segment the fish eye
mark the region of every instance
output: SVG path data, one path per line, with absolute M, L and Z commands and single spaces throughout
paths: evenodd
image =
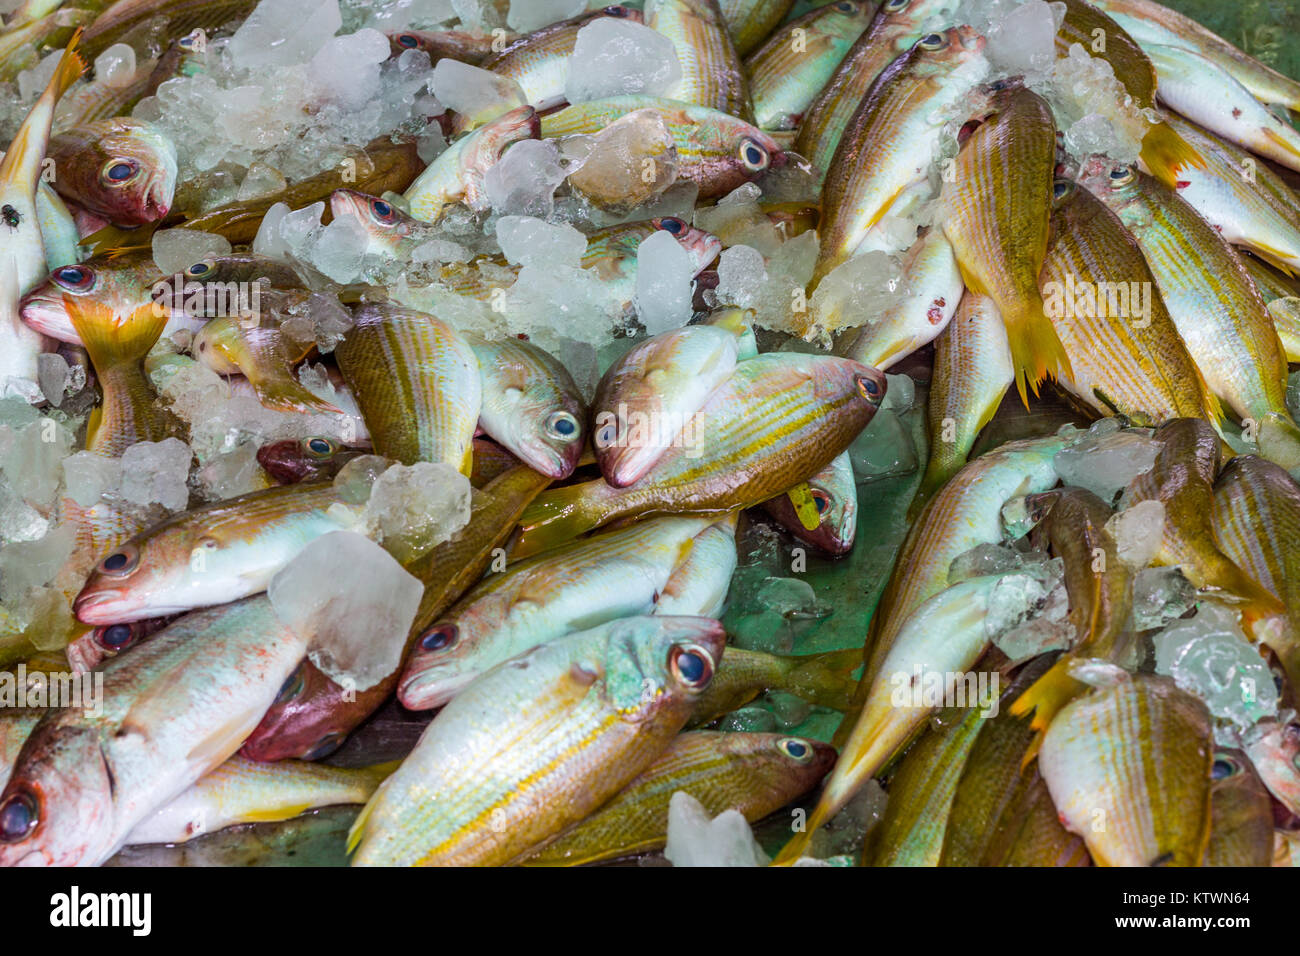
M 836 9 L 841 12 L 848 14 L 856 12 L 857 8 L 856 4 L 846 1 L 836 4 Z
M 831 503 L 829 496 L 824 492 L 820 490 L 814 489 L 812 495 L 814 503 L 819 514 L 824 514 L 829 510 Z
M 578 422 L 572 414 L 562 411 L 558 411 L 549 416 L 546 425 L 547 433 L 557 439 L 570 440 L 578 435 Z
M 138 567 L 140 555 L 138 549 L 132 545 L 124 545 L 116 551 L 105 557 L 99 564 L 100 573 L 115 577 L 122 577 L 130 574 Z
M 0 841 L 11 843 L 19 842 L 27 837 L 39 822 L 39 810 L 36 799 L 27 792 L 19 792 L 12 795 L 0 808 Z
M 409 33 L 405 33 L 398 36 L 396 40 L 399 46 L 408 49 L 416 49 L 419 45 L 419 39 L 415 36 Z
M 899 12 L 907 7 L 911 0 L 887 0 L 883 8 L 886 12 L 891 13 Z
M 766 169 L 770 162 L 770 158 L 767 150 L 753 140 L 747 138 L 742 141 L 739 151 L 739 156 L 743 165 L 752 172 L 760 172 Z
M 131 626 L 125 623 L 119 623 L 95 629 L 94 636 L 95 643 L 106 650 L 119 651 L 128 646 L 134 640 L 134 633 Z
M 606 6 L 602 11 L 604 15 L 615 17 L 624 17 L 628 16 L 628 8 L 618 5 Z
M 667 232 L 674 236 L 679 236 L 686 230 L 686 225 L 684 221 L 678 218 L 672 217 L 667 217 L 655 220 L 656 227 Z
M 302 758 L 307 761 L 318 760 L 330 755 L 340 747 L 345 739 L 345 734 L 338 732 L 332 732 L 323 736 Z
M 794 760 L 803 762 L 809 759 L 813 752 L 811 747 L 805 742 L 797 738 L 790 737 L 777 740 L 776 745 L 779 751 Z
M 675 646 L 670 655 L 670 670 L 678 681 L 688 687 L 698 689 L 707 685 L 713 676 L 714 664 L 711 655 L 705 650 L 695 645 Z
M 1053 187 L 1054 200 L 1061 200 L 1071 192 L 1072 188 L 1072 184 L 1066 180 L 1056 180 Z
M 420 647 L 427 651 L 436 651 L 444 649 L 450 646 L 455 642 L 457 635 L 457 627 L 453 625 L 441 625 L 426 633 L 420 640 Z
M 301 693 L 305 685 L 304 667 L 300 664 L 286 679 L 278 692 L 274 704 L 284 704 L 296 697 Z
M 857 384 L 860 395 L 873 403 L 878 403 L 881 398 L 881 390 L 879 384 L 871 378 L 867 376 L 859 376 L 857 379 Z
M 1126 185 L 1132 181 L 1134 177 L 1133 170 L 1127 167 L 1113 167 L 1109 174 L 1109 180 L 1111 185 L 1116 187 Z
M 116 186 L 125 184 L 135 177 L 140 169 L 139 163 L 130 159 L 109 160 L 105 165 L 101 177 L 108 185 Z
M 208 260 L 204 260 L 190 266 L 186 271 L 191 276 L 198 277 L 213 271 L 214 265 Z
M 1226 754 L 1220 753 L 1215 755 L 1215 759 L 1211 771 L 1211 780 L 1218 780 L 1227 779 L 1236 775 L 1241 772 L 1241 767 L 1236 759 Z
M 88 290 L 94 285 L 96 276 L 95 272 L 86 266 L 76 265 L 59 267 L 52 273 L 51 277 L 56 284 L 72 292 L 83 292 Z
M 920 49 L 931 52 L 940 50 L 947 46 L 947 38 L 942 34 L 936 33 L 932 33 L 927 35 L 918 41 L 917 45 Z
M 369 204 L 372 217 L 378 222 L 382 224 L 390 224 L 394 222 L 396 218 L 394 209 L 392 205 L 380 199 L 371 199 Z
M 333 454 L 335 448 L 333 443 L 328 439 L 321 437 L 313 437 L 306 440 L 305 445 L 306 450 L 311 456 L 323 458 Z

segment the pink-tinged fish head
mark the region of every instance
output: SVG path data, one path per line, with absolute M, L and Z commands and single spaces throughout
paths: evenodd
M 73 672 L 84 672 L 92 670 L 104 662 L 134 647 L 163 628 L 176 618 L 168 617 L 96 626 L 82 626 L 76 631 L 77 635 L 70 640 L 65 652 Z
M 21 750 L 10 779 L 0 796 L 0 866 L 69 866 L 95 864 L 111 850 L 114 811 L 112 770 L 106 765 L 96 732 L 88 727 L 61 726 L 48 721 L 38 725 Z
M 1136 167 L 1120 164 L 1104 156 L 1097 155 L 1087 158 L 1081 165 L 1075 181 L 1118 214 L 1124 209 L 1140 199 L 1139 190 L 1141 175 Z
M 335 440 L 324 436 L 312 436 L 302 439 L 286 439 L 261 445 L 256 456 L 259 464 L 279 484 L 291 484 L 306 481 L 332 480 L 346 463 L 366 451 L 358 447 L 342 444 Z
M 330 197 L 331 210 L 335 218 L 350 218 L 356 220 L 363 228 L 369 237 L 371 246 L 370 251 L 387 251 L 394 254 L 399 241 L 411 236 L 417 220 L 382 198 L 349 189 L 338 189 Z
M 1270 793 L 1294 815 L 1300 815 L 1300 720 L 1283 723 L 1273 720 L 1260 721 L 1243 739 L 1244 749 Z
M 247 596 L 247 590 L 241 586 L 236 557 L 231 554 L 240 548 L 228 549 L 201 528 L 171 518 L 142 535 L 120 545 L 101 558 L 73 602 L 73 613 L 83 624 L 98 625 L 125 623 L 174 614 Z
M 124 117 L 118 117 L 77 127 L 52 139 L 50 152 L 56 163 L 56 187 L 60 194 L 114 225 L 129 228 L 161 220 L 171 208 L 177 183 L 178 170 L 175 146 L 161 130 L 146 122 Z
M 669 232 L 690 255 L 695 268 L 694 274 L 697 275 L 709 266 L 718 256 L 722 250 L 722 242 L 717 236 L 695 227 L 676 217 L 662 217 L 650 220 L 655 228 Z
M 504 625 L 512 598 L 505 595 L 489 595 L 458 612 L 435 622 L 418 635 L 398 681 L 397 696 L 402 705 L 411 710 L 425 710 L 443 706 L 489 665 L 478 646 L 490 637 L 492 631 Z
M 684 723 L 696 699 L 708 688 L 721 662 L 726 647 L 726 635 L 719 621 L 705 617 L 667 615 L 647 618 L 626 618 L 611 622 L 609 649 L 606 655 L 606 696 L 623 705 L 620 709 L 625 719 L 648 721 L 666 711 L 676 711 Z M 658 629 L 652 640 L 636 639 L 633 635 L 648 624 Z M 635 666 L 620 666 L 620 656 L 627 664 L 634 657 Z
M 153 301 L 157 308 L 171 315 L 170 303 L 166 296 L 155 298 L 153 293 L 158 277 L 156 268 L 147 256 L 131 256 L 118 259 L 96 259 L 85 263 L 64 265 L 56 269 L 42 282 L 21 299 L 18 311 L 23 322 L 33 329 L 61 342 L 77 345 L 82 344 L 69 313 L 66 297 L 98 301 L 105 305 L 116 315 L 128 316 Z

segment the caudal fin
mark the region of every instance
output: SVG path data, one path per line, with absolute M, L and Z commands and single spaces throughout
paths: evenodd
M 1049 376 L 1058 379 L 1072 376 L 1071 366 L 1063 345 L 1045 312 L 1041 296 L 1035 293 L 1032 298 L 1020 304 L 1020 308 L 1006 307 L 1002 311 L 1015 373 L 1016 386 L 1023 403 L 1028 407 L 1027 391 L 1031 388 L 1036 397 L 1039 391 L 1038 386 Z
M 1086 690 L 1087 686 L 1071 676 L 1068 671 L 1068 657 L 1062 657 L 1010 706 L 1011 716 L 1023 717 L 1033 713 L 1031 726 L 1037 735 L 1027 750 L 1022 761 L 1022 767 L 1027 766 L 1036 757 L 1044 735 L 1057 713 L 1079 694 Z
M 789 691 L 812 704 L 842 712 L 849 708 L 858 682 L 851 674 L 862 664 L 862 653 L 858 647 L 841 650 L 825 652 L 794 659 L 799 663 L 790 672 L 787 682 Z
M 511 559 L 525 558 L 565 543 L 598 526 L 605 518 L 600 502 L 614 490 L 601 479 L 551 489 L 535 498 L 524 511 L 519 520 L 519 534 L 511 551 Z
M 1170 126 L 1163 122 L 1152 127 L 1142 139 L 1140 157 L 1148 172 L 1171 189 L 1177 189 L 1178 173 L 1186 167 L 1205 169 L 1206 162 L 1199 152 Z
M 20 182 L 34 194 L 42 161 L 51 131 L 55 106 L 63 94 L 86 70 L 86 63 L 76 51 L 82 34 L 79 27 L 65 49 L 53 74 L 45 89 L 23 121 L 0 162 L 0 187 Z
M 84 299 L 64 294 L 63 300 L 71 322 L 97 371 L 116 365 L 143 360 L 159 339 L 167 321 L 166 312 L 152 303 L 138 308 L 127 317 L 119 317 L 109 306 L 97 301 Z
M 249 380 L 261 404 L 268 409 L 296 413 L 321 412 L 339 414 L 341 410 L 329 402 L 315 395 L 294 379 L 287 369 L 254 378 L 250 376 Z

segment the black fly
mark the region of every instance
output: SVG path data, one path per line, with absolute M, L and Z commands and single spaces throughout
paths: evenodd
M 3 221 L 11 230 L 15 230 L 21 224 L 22 218 L 20 214 L 12 205 L 4 204 L 0 209 L 0 217 Z

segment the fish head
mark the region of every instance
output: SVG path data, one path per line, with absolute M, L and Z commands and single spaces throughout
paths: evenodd
M 337 189 L 330 197 L 331 210 L 335 218 L 352 218 L 364 228 L 369 240 L 370 251 L 395 254 L 400 241 L 411 236 L 418 221 L 382 198 L 349 189 Z
M 623 720 L 633 723 L 648 723 L 658 718 L 680 715 L 682 724 L 688 718 L 695 702 L 709 686 L 723 655 L 726 637 L 721 624 L 712 618 L 683 616 L 642 616 L 619 619 L 602 626 L 606 631 L 603 666 L 605 696 Z M 601 665 L 576 662 L 574 668 L 597 667 Z
M 880 407 L 886 395 L 887 381 L 885 373 L 873 367 L 845 359 L 833 366 L 836 374 L 829 374 L 815 382 L 816 394 L 820 397 L 829 399 L 848 389 L 852 403 L 865 407 L 868 412 L 867 422 Z
M 830 772 L 837 759 L 837 750 L 828 743 L 808 738 L 763 734 L 764 743 L 769 750 L 775 752 L 778 760 L 786 773 L 804 780 L 809 789 Z
M 1015 496 L 1007 500 L 1001 508 L 1001 520 L 1006 536 L 1011 540 L 1017 540 L 1030 533 L 1044 521 L 1058 497 L 1058 493 L 1049 491 Z
M 524 389 L 518 393 L 514 412 L 506 425 L 514 435 L 501 437 L 506 445 L 517 450 L 522 460 L 536 471 L 555 479 L 567 478 L 575 469 L 586 444 L 585 409 L 577 395 L 567 390 L 555 389 L 543 382 L 536 387 Z
M 398 683 L 397 696 L 402 705 L 411 710 L 425 710 L 444 705 L 478 673 L 478 644 L 496 628 L 505 623 L 506 601 L 489 597 L 475 602 L 460 613 L 435 622 L 417 636 Z
M 175 145 L 160 129 L 142 121 L 123 117 L 90 126 L 87 147 L 69 156 L 59 171 L 60 189 L 68 188 L 67 197 L 115 225 L 128 228 L 158 221 L 167 216 L 173 202 L 178 173 Z
M 717 236 L 699 229 L 676 217 L 661 217 L 650 220 L 655 229 L 665 231 L 672 235 L 691 257 L 694 268 L 694 274 L 697 275 L 716 259 L 722 250 L 722 242 Z
M 42 722 L 25 743 L 8 782 L 0 796 L 0 866 L 67 866 L 97 863 L 114 849 L 111 844 L 114 813 L 112 772 L 101 749 L 98 734 L 90 728 Z
M 1293 814 L 1300 815 L 1300 721 L 1294 720 L 1285 723 L 1275 720 L 1267 719 L 1261 721 L 1243 736 L 1243 747 L 1270 793 Z
M 83 626 L 77 629 L 78 636 L 72 637 L 66 648 L 67 658 L 74 671 L 81 672 L 90 671 L 102 663 L 135 646 L 141 641 L 163 627 L 170 618 L 127 622 L 89 627 Z
M 171 314 L 167 297 L 155 296 L 157 271 L 148 256 L 129 256 L 117 259 L 99 258 L 83 263 L 72 263 L 59 267 L 20 300 L 19 310 L 22 321 L 32 328 L 54 339 L 71 344 L 82 344 L 67 308 L 67 299 L 97 301 L 109 307 L 116 316 L 128 316 L 152 301 L 157 308 Z
M 927 33 L 914 43 L 915 65 L 925 75 L 935 74 L 948 75 L 960 68 L 962 80 L 972 86 L 981 80 L 989 72 L 989 65 L 984 55 L 987 41 L 983 35 L 969 26 L 959 26 Z
M 311 436 L 301 439 L 286 439 L 261 445 L 256 455 L 259 465 L 279 483 L 290 484 L 305 481 L 331 480 L 348 461 L 367 452 L 360 448 L 344 444 L 325 436 Z
M 223 582 L 242 581 L 238 568 L 240 547 L 219 539 L 214 531 L 180 519 L 183 513 L 114 548 L 97 563 L 73 603 L 73 612 L 83 624 L 107 625 L 164 616 L 236 598 L 225 593 Z
M 1076 179 L 1077 183 L 1119 215 L 1140 201 L 1143 174 L 1134 166 L 1120 164 L 1104 156 L 1092 156 L 1081 163 Z
M 241 370 L 235 358 L 235 349 L 240 339 L 239 320 L 229 317 L 216 317 L 204 324 L 194 337 L 191 352 L 198 361 L 219 375 L 237 375 Z

